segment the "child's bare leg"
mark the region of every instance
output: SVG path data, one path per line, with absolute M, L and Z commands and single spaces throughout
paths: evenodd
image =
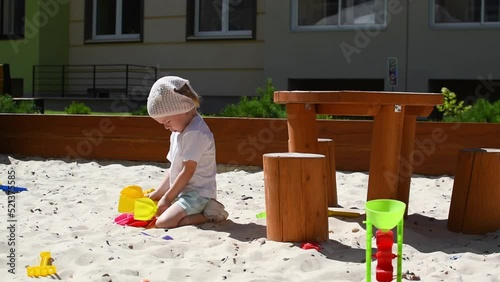
M 180 223 L 179 221 L 179 226 L 192 225 L 197 225 L 202 224 L 207 222 L 208 220 L 202 213 L 198 214 L 189 215 L 181 219 Z
M 187 216 L 186 212 L 183 209 L 183 208 L 178 205 L 174 203 L 159 216 L 156 221 L 155 226 L 155 227 L 160 228 L 171 228 L 178 227 L 181 220 Z

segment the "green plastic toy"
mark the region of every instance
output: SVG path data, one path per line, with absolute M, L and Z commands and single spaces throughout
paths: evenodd
M 392 281 L 392 259 L 397 256 L 397 282 L 402 281 L 402 255 L 403 233 L 403 218 L 406 208 L 406 204 L 400 201 L 388 199 L 380 199 L 367 202 L 365 206 L 366 212 L 366 275 L 366 281 L 371 282 L 372 239 L 372 226 L 375 226 L 378 230 L 376 234 L 378 250 L 376 256 L 378 263 L 376 273 L 377 281 Z M 392 229 L 397 226 L 397 242 L 398 246 L 397 255 L 392 254 L 393 234 Z

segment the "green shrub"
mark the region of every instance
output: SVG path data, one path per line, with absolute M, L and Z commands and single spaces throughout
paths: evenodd
M 286 112 L 284 105 L 274 103 L 273 98 L 275 89 L 270 78 L 268 79 L 265 88 L 257 88 L 255 92 L 259 95 L 255 97 L 241 97 L 239 104 L 231 104 L 226 106 L 218 116 L 233 117 L 249 117 L 272 118 L 286 118 Z
M 131 112 L 132 115 L 144 116 L 148 116 L 149 115 L 147 110 L 147 106 L 145 105 L 144 105 L 139 108 Z
M 1 94 L 0 97 L 0 112 L 3 113 L 37 113 L 36 107 L 33 101 L 17 101 L 19 102 L 14 101 L 12 97 L 10 95 L 6 94 Z
M 484 99 L 478 99 L 472 106 L 470 109 L 454 116 L 444 117 L 443 120 L 449 122 L 472 122 L 495 123 L 500 123 L 500 100 L 492 104 Z
M 265 88 L 257 88 L 256 93 L 259 95 L 255 97 L 241 97 L 239 104 L 232 104 L 228 105 L 216 116 L 235 117 L 248 117 L 271 118 L 287 118 L 286 107 L 284 104 L 278 104 L 274 103 L 274 93 L 276 90 L 272 83 L 272 79 L 268 79 Z M 371 119 L 371 117 L 352 117 L 327 115 L 323 114 L 319 114 L 315 116 L 318 119 Z
M 69 106 L 65 108 L 65 112 L 68 114 L 89 114 L 91 113 L 91 109 L 83 103 L 72 101 L 72 102 Z
M 0 112 L 5 113 L 15 113 L 16 111 L 16 105 L 11 96 L 9 95 L 0 95 Z
M 441 91 L 444 97 L 444 101 L 443 105 L 438 105 L 437 107 L 438 111 L 443 112 L 443 120 L 447 117 L 452 117 L 463 113 L 467 111 L 472 107 L 470 106 L 464 106 L 464 102 L 462 101 L 458 102 L 457 99 L 456 94 L 445 87 L 444 86 L 441 90 Z

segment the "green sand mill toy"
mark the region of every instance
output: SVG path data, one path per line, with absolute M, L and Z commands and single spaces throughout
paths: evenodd
M 371 282 L 372 241 L 372 225 L 377 228 L 376 236 L 377 252 L 374 256 L 377 260 L 376 275 L 377 282 L 389 282 L 393 280 L 393 272 L 392 259 L 397 258 L 397 282 L 402 281 L 402 255 L 403 233 L 403 218 L 406 208 L 406 204 L 400 201 L 387 199 L 370 200 L 365 204 L 366 214 L 366 279 L 367 282 Z M 397 226 L 397 247 L 398 245 L 397 255 L 392 254 L 392 246 L 394 242 L 394 238 L 392 229 Z

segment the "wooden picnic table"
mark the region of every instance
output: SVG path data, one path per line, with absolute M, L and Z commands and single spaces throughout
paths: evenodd
M 317 153 L 318 139 L 318 133 L 316 121 L 316 114 L 322 114 L 344 116 L 374 116 L 372 137 L 367 200 L 380 199 L 396 199 L 402 201 L 408 205 L 410 184 L 412 172 L 412 153 L 414 148 L 416 120 L 418 116 L 427 117 L 432 111 L 435 105 L 443 104 L 443 94 L 431 93 L 399 92 L 369 91 L 275 91 L 274 96 L 274 102 L 286 105 L 288 129 L 288 152 Z M 403 171 L 401 164 L 405 160 L 405 166 Z

